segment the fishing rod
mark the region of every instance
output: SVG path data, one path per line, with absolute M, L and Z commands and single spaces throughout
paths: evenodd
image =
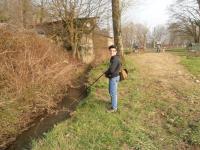
M 77 102 L 79 102 L 81 98 L 85 93 L 86 91 L 87 93 L 87 90 L 93 86 L 105 73 L 104 71 L 99 77 L 86 88 L 78 97 L 79 98 L 74 99 L 76 98 L 72 98 L 75 100 L 68 106 L 70 107 L 66 108 L 66 111 L 69 111 L 70 114 L 71 111 L 70 110 L 73 105 Z
M 92 83 L 85 89 L 87 90 L 88 89 L 96 83 L 105 73 L 106 72 L 103 73 Z

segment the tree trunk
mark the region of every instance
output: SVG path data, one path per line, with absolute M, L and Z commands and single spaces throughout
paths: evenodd
M 123 45 L 122 40 L 121 25 L 121 9 L 120 9 L 121 0 L 112 0 L 112 12 L 113 24 L 114 38 L 114 42 L 117 47 L 118 53 L 119 55 L 123 56 Z
M 8 1 L 6 0 L 4 0 L 3 5 L 3 10 L 6 12 L 8 12 Z
M 39 17 L 40 23 L 40 24 L 43 23 L 44 13 L 44 0 L 42 0 L 41 2 L 40 13 L 40 17 L 39 15 L 40 19 Z
M 200 26 L 198 26 L 198 44 L 200 41 Z
M 22 23 L 24 28 L 26 28 L 27 24 L 27 1 L 26 0 L 22 0 L 22 5 L 21 3 L 22 7 L 21 5 L 22 9 Z
M 198 5 L 199 7 L 199 11 L 200 9 L 200 0 L 197 0 Z
M 78 54 L 77 48 L 77 44 L 75 43 L 70 43 L 72 44 L 71 47 L 72 45 L 73 58 L 77 58 L 76 57 Z
M 146 38 L 146 34 L 144 34 L 144 42 L 143 46 L 144 50 L 146 50 L 147 40 Z
M 21 6 L 22 20 L 22 24 L 24 28 L 27 28 L 29 24 L 30 25 L 32 22 L 32 13 L 31 0 L 21 0 Z
M 197 30 L 197 26 L 196 25 L 192 23 L 193 36 L 195 44 L 196 43 L 198 43 L 198 39 Z

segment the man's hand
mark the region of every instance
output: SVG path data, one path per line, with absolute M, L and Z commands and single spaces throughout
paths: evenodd
M 108 78 L 109 78 L 109 70 L 106 70 L 104 73 L 105 77 Z

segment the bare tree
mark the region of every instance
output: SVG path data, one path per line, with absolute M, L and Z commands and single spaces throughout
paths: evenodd
M 153 45 L 151 46 L 155 48 L 156 41 L 157 42 L 159 42 L 163 45 L 167 45 L 169 43 L 170 37 L 170 36 L 167 26 L 161 25 L 157 25 L 157 27 L 156 25 L 150 33 L 149 31 L 149 42 Z
M 135 44 L 137 40 L 136 37 L 136 30 L 135 25 L 134 23 L 130 23 L 128 24 L 127 24 L 123 26 L 122 27 L 122 36 L 123 44 L 125 48 L 132 48 L 133 44 Z
M 167 30 L 165 26 L 161 25 L 159 25 L 155 27 L 154 28 L 152 33 L 152 37 L 154 41 L 159 41 L 163 42 L 166 38 L 167 34 Z
M 4 0 L 1 2 L 3 6 L 4 15 L 6 16 L 6 21 L 7 21 L 12 24 L 15 25 L 26 28 L 27 27 L 32 24 L 32 5 L 31 0 Z
M 24 28 L 26 28 L 30 25 L 32 24 L 32 5 L 31 0 L 21 0 L 21 5 L 22 19 L 22 24 Z
M 146 49 L 147 39 L 147 34 L 149 30 L 148 27 L 142 24 L 137 24 L 135 25 L 136 27 L 136 37 L 139 44 L 140 45 L 144 48 L 142 49 Z
M 130 23 L 128 24 L 123 26 L 122 29 L 123 32 L 122 33 L 123 43 L 125 47 L 126 45 L 126 48 L 132 48 L 134 44 L 135 45 L 139 45 L 137 46 L 142 47 L 145 49 L 146 48 L 147 40 L 147 35 L 149 31 L 148 27 L 142 24 L 138 24 Z
M 175 2 L 180 3 L 184 2 L 189 3 L 187 2 L 191 3 L 189 2 L 194 2 L 198 4 L 199 11 L 200 9 L 200 0 L 194 0 L 190 1 L 182 0 L 178 0 Z
M 197 43 L 200 41 L 200 16 L 199 5 L 198 1 L 194 0 L 190 0 L 190 3 L 187 3 L 189 2 L 184 0 L 180 0 L 173 4 L 170 10 L 171 14 L 171 20 L 172 20 L 169 25 L 169 28 L 171 32 L 175 32 L 176 34 L 176 35 L 184 37 L 189 39 L 192 37 L 194 42 Z
M 79 49 L 80 49 L 80 44 L 83 39 L 83 36 L 86 32 L 87 34 L 91 33 L 96 26 L 97 22 L 97 20 L 106 14 L 106 10 L 108 5 L 108 0 L 68 0 L 50 0 L 49 3 L 49 12 L 54 20 L 61 20 L 62 22 L 62 31 L 59 35 L 64 43 L 68 43 L 72 50 L 74 58 L 75 57 L 81 58 L 79 57 L 81 57 Z
M 41 24 L 42 23 L 45 21 L 47 21 L 49 17 L 48 9 L 48 5 L 46 4 L 48 4 L 48 0 L 32 0 L 33 10 L 34 16 L 34 20 L 36 24 L 39 23 Z

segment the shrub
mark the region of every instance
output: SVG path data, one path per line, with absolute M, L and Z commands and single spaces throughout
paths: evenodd
M 29 104 L 35 107 L 41 107 L 50 108 L 55 105 L 55 100 L 61 92 L 61 90 L 65 88 L 67 80 L 66 76 L 67 76 L 69 70 L 66 70 L 66 68 L 71 66 L 67 63 L 68 59 L 68 54 L 61 48 L 56 46 L 51 40 L 39 36 L 33 32 L 23 31 L 15 31 L 15 32 L 5 29 L 0 29 L 0 88 L 0 105 L 6 105 L 14 102 L 22 104 Z

